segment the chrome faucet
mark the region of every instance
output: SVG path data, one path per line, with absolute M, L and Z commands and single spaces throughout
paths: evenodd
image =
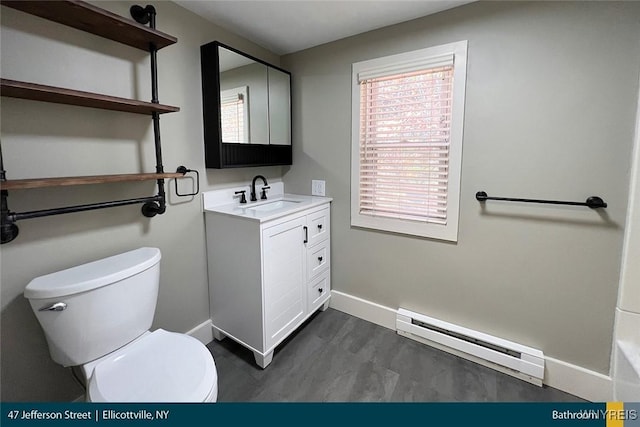
M 257 201 L 255 185 L 257 179 L 262 179 L 264 185 L 262 188 L 261 197 L 262 201 L 267 199 L 266 193 L 266 189 L 270 188 L 265 177 L 261 175 L 257 175 L 253 178 L 252 182 L 251 187 L 250 201 Z

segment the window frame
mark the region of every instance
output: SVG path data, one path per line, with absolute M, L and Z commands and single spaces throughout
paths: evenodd
M 249 144 L 251 140 L 250 135 L 249 110 L 248 85 L 234 88 L 226 89 L 220 91 L 220 131 L 221 135 L 224 134 L 224 125 L 223 121 L 224 115 L 223 110 L 226 105 L 235 103 L 226 101 L 242 99 L 242 136 L 241 141 L 226 141 L 221 137 L 224 142 Z
M 351 144 L 351 226 L 456 242 L 458 238 L 459 206 L 462 165 L 463 134 L 467 62 L 467 40 L 456 42 L 358 62 L 352 64 L 352 121 Z M 360 214 L 360 86 L 358 78 L 359 73 L 389 67 L 401 67 L 404 63 L 408 67 L 417 60 L 435 58 L 452 54 L 454 59 L 451 130 L 449 145 L 449 170 L 447 187 L 447 221 L 445 225 L 393 218 L 379 217 Z

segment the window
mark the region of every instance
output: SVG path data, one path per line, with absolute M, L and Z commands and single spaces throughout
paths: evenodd
M 454 43 L 361 62 L 353 64 L 352 81 L 352 121 L 351 224 L 355 226 L 452 241 L 457 241 L 459 193 L 460 186 L 467 41 Z
M 221 121 L 222 141 L 236 143 L 249 143 L 249 130 L 247 87 L 245 86 L 221 91 L 220 105 L 221 107 Z

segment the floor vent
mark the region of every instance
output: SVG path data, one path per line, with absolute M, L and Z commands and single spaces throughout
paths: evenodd
M 396 327 L 399 334 L 415 340 L 522 379 L 536 385 L 541 386 L 544 375 L 544 354 L 539 350 L 476 331 L 400 308 L 397 313 L 396 320 Z

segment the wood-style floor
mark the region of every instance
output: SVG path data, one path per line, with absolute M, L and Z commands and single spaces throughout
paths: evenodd
M 251 352 L 228 338 L 220 342 L 214 341 L 208 345 L 217 366 L 219 391 L 218 402 L 246 402 L 253 401 L 276 402 L 407 402 L 546 401 L 582 401 L 580 398 L 546 386 L 541 388 L 499 372 L 398 335 L 393 331 L 332 309 L 315 315 L 277 349 L 271 364 L 264 371 L 256 365 Z

